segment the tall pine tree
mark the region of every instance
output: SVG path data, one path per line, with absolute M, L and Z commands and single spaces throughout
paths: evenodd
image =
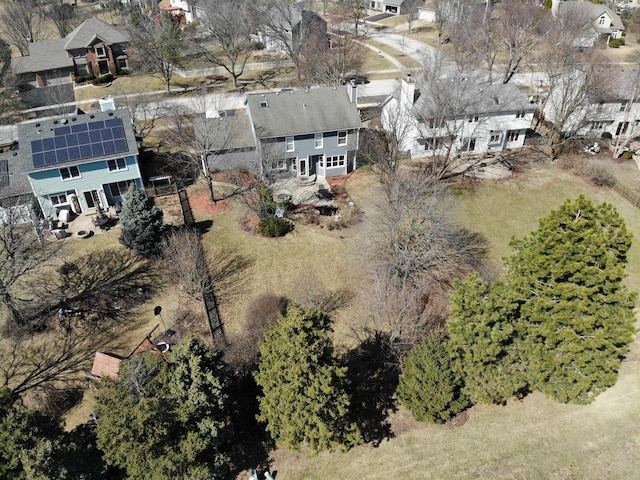
M 462 393 L 463 380 L 451 368 L 450 359 L 447 349 L 447 339 L 444 334 L 437 332 L 424 339 L 423 343 L 414 348 L 407 358 L 398 384 L 397 395 L 400 402 L 410 410 L 416 420 L 437 423 L 445 422 L 466 408 L 469 404 L 468 397 Z
M 98 448 L 103 451 L 106 462 L 126 470 L 128 478 L 156 480 L 183 478 L 207 480 L 225 478 L 219 438 L 226 420 L 224 408 L 226 397 L 222 376 L 223 365 L 220 354 L 208 348 L 196 336 L 189 336 L 172 350 L 170 363 L 160 355 L 143 353 L 122 364 L 118 381 L 102 379 L 97 399 L 97 411 L 99 415 L 97 426 Z
M 125 195 L 120 221 L 122 226 L 120 241 L 123 245 L 133 250 L 136 254 L 149 258 L 160 254 L 162 247 L 162 237 L 165 231 L 165 225 L 163 221 L 163 213 L 146 194 L 145 190 L 134 184 Z
M 297 449 L 306 443 L 315 451 L 340 446 L 349 448 L 360 439 L 355 424 L 349 421 L 349 399 L 345 389 L 347 368 L 339 366 L 333 352 L 332 341 L 325 335 L 330 326 L 330 318 L 320 311 L 307 311 L 296 305 L 291 304 L 284 315 L 268 330 L 260 347 L 260 356 L 259 368 L 255 375 L 257 384 L 262 388 L 263 394 L 259 401 L 260 412 L 259 419 L 266 422 L 269 433 L 283 447 Z
M 618 370 L 633 338 L 636 294 L 629 292 L 622 283 L 631 237 L 622 218 L 611 204 L 595 205 L 583 195 L 575 200 L 570 200 L 539 222 L 539 228 L 527 237 L 510 242 L 516 253 L 505 261 L 508 271 L 505 281 L 488 286 L 476 278 L 459 283 L 453 298 L 452 316 L 447 325 L 451 339 L 450 344 L 455 370 L 464 373 L 468 391 L 472 398 L 481 401 L 504 401 L 511 395 L 527 388 L 536 389 L 561 402 L 589 403 L 601 392 L 616 382 Z
M 562 402 L 589 403 L 598 394 L 615 383 L 621 361 L 628 351 L 634 331 L 634 308 L 637 294 L 630 293 L 622 283 L 631 237 L 622 218 L 613 206 L 606 203 L 595 205 L 583 195 L 575 200 L 569 200 L 539 223 L 538 230 L 521 240 L 513 240 L 511 244 L 516 252 L 507 262 L 509 286 L 522 303 L 520 317 L 526 329 L 527 364 L 531 386 Z

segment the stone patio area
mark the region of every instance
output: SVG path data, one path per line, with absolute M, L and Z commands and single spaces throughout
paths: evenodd
M 86 212 L 76 216 L 67 223 L 67 228 L 63 229 L 68 233 L 67 238 L 81 239 L 96 234 L 103 234 L 120 228 L 118 216 L 112 206 L 108 210 L 104 210 L 105 215 L 112 219 L 108 228 L 100 228 L 93 224 L 93 220 L 97 215 L 96 209 L 91 209 Z
M 309 179 L 291 178 L 277 181 L 272 184 L 273 199 L 277 201 L 290 201 L 297 205 L 304 205 L 327 206 L 334 204 L 330 185 L 324 177 L 317 177 L 315 176 Z

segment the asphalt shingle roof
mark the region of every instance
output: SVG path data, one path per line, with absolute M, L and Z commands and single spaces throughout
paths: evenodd
M 73 67 L 73 60 L 64 49 L 66 39 L 55 40 L 35 42 L 29 45 L 29 56 L 17 57 L 12 60 L 12 70 L 15 75 L 33 72 L 38 72 Z
M 56 168 L 61 164 L 68 165 L 75 165 L 103 159 L 137 155 L 138 151 L 134 132 L 132 127 L 130 113 L 126 108 L 107 112 L 97 112 L 89 114 L 72 115 L 60 118 L 41 120 L 18 125 L 19 151 L 20 161 L 26 163 L 27 171 Z M 88 157 L 82 157 L 77 160 L 44 165 L 39 168 L 34 167 L 32 153 L 32 141 L 50 139 L 55 137 L 54 130 L 66 126 L 72 126 L 96 122 L 115 118 L 121 119 L 126 141 L 126 151 Z
M 118 43 L 125 43 L 129 41 L 129 37 L 125 32 L 96 18 L 89 18 L 69 34 L 65 38 L 66 42 L 64 48 L 65 50 L 69 50 L 86 48 L 92 44 L 97 37 L 105 43 L 111 45 Z
M 362 126 L 357 106 L 349 101 L 346 87 L 324 87 L 259 94 L 249 94 L 246 101 L 258 138 L 272 138 L 341 130 L 357 129 Z

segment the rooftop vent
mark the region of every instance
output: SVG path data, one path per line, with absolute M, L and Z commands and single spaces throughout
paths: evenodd
M 268 102 L 266 100 L 262 100 L 261 102 L 260 100 L 260 107 L 263 108 L 267 108 L 268 106 Z

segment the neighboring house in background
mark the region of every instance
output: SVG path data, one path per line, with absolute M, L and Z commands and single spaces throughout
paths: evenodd
M 554 0 L 554 11 L 564 14 L 584 18 L 585 24 L 585 33 L 583 37 L 579 39 L 579 43 L 584 46 L 593 46 L 597 40 L 601 39 L 607 42 L 611 39 L 622 38 L 625 27 L 619 15 L 611 8 L 605 5 L 592 3 L 589 1 L 564 1 Z
M 324 177 L 344 175 L 356 168 L 359 131 L 362 125 L 357 104 L 357 87 L 349 84 L 345 87 L 324 87 L 247 95 L 246 104 L 254 138 L 261 164 L 263 177 L 278 174 L 307 178 L 313 175 Z
M 163 0 L 158 3 L 158 8 L 162 11 L 170 14 L 182 24 L 191 24 L 195 21 L 197 21 L 198 15 L 198 9 L 194 1 L 180 0 Z
M 307 41 L 319 32 L 326 37 L 327 35 L 327 25 L 326 21 L 313 11 L 301 9 L 299 5 L 292 5 L 286 6 L 284 5 L 278 8 L 274 7 L 270 13 L 272 20 L 266 24 L 262 24 L 257 27 L 257 39 L 266 49 L 281 51 L 287 53 L 288 49 L 285 45 L 283 37 L 286 37 L 286 43 L 295 51 L 301 51 Z M 284 16 L 279 8 L 289 8 L 290 12 Z M 276 29 L 278 33 L 274 32 Z
M 395 134 L 401 151 L 409 151 L 414 158 L 441 155 L 445 151 L 453 155 L 482 154 L 523 147 L 527 130 L 530 128 L 536 106 L 528 97 L 511 84 L 477 82 L 469 79 L 460 87 L 465 89 L 451 95 L 452 104 L 458 101 L 459 109 L 450 113 L 441 110 L 446 107 L 434 105 L 433 100 L 429 95 L 421 95 L 413 77 L 402 77 L 400 90 L 383 104 L 381 117 L 383 128 Z
M 575 111 L 565 123 L 565 130 L 568 134 L 575 134 L 591 137 L 606 137 L 621 141 L 620 145 L 624 145 L 634 138 L 640 135 L 640 69 L 626 69 L 618 67 L 610 70 L 611 74 L 605 90 L 599 98 L 594 98 L 590 103 Z M 547 121 L 555 122 L 558 110 L 565 104 L 571 104 L 571 99 L 563 99 L 551 92 L 544 109 L 544 116 Z M 581 79 L 574 74 L 566 80 L 572 83 L 580 83 Z
M 95 18 L 89 18 L 63 39 L 57 40 L 34 42 L 29 45 L 30 56 L 12 58 L 12 70 L 15 75 L 24 78 L 26 82 L 36 87 L 42 87 L 72 82 L 76 76 L 99 75 L 110 73 L 115 76 L 120 70 L 128 68 L 128 55 L 127 51 L 129 39 L 126 33 L 115 27 Z
M 18 175 L 25 176 L 32 192 L 36 196 L 45 217 L 56 215 L 60 209 L 69 209 L 77 213 L 89 211 L 99 206 L 104 208 L 122 201 L 122 197 L 132 183 L 143 186 L 138 161 L 138 149 L 128 109 L 77 115 L 18 124 L 18 148 L 11 157 L 16 169 L 9 181 Z

